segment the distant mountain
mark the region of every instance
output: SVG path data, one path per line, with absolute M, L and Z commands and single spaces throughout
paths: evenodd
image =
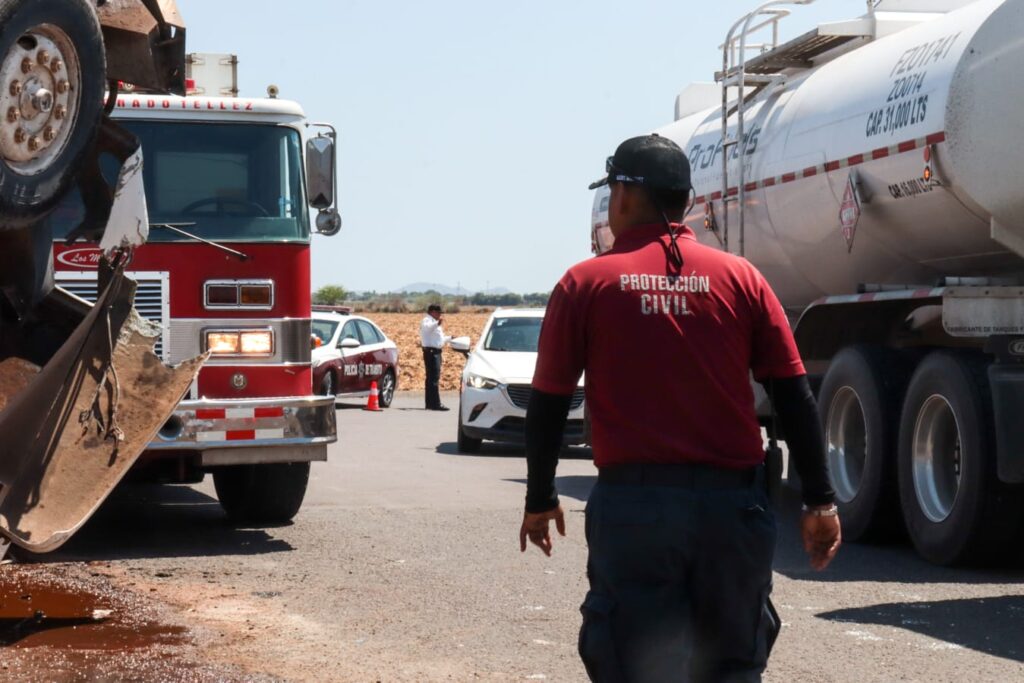
M 509 289 L 502 287 L 497 287 L 484 290 L 473 291 L 462 287 L 453 287 L 437 283 L 417 282 L 402 287 L 394 291 L 401 293 L 420 293 L 428 291 L 435 291 L 443 295 L 466 296 L 470 296 L 476 293 L 480 293 L 494 295 L 499 295 L 512 293 Z
M 468 295 L 473 293 L 463 288 L 453 287 L 437 283 L 417 282 L 399 288 L 395 291 L 399 293 L 420 293 L 430 291 L 435 291 L 443 295 Z

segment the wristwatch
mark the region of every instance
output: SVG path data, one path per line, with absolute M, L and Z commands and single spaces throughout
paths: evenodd
M 824 508 L 820 507 L 811 507 L 805 504 L 802 505 L 801 509 L 803 513 L 818 517 L 831 517 L 838 516 L 838 508 L 834 503 L 827 507 Z

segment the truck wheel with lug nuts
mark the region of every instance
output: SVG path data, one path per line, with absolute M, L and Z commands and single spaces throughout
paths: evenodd
M 85 0 L 0 0 L 0 182 L 0 213 L 6 226 L 18 226 L 42 218 L 66 192 L 75 178 L 85 154 L 93 144 L 101 115 L 105 88 L 105 51 L 100 26 L 92 3 Z
M 464 433 L 462 418 L 462 406 L 460 402 L 459 409 L 457 441 L 457 448 L 459 453 L 475 454 L 480 452 L 482 445 L 482 439 L 471 437 Z
M 898 519 L 899 507 L 895 463 L 900 405 L 908 374 L 895 351 L 875 347 L 853 346 L 842 350 L 834 357 L 824 378 L 819 394 L 819 404 L 831 481 L 841 512 L 844 537 L 853 540 L 867 539 L 893 529 L 893 520 Z
M 988 365 L 981 356 L 939 350 L 927 356 L 918 367 L 907 390 L 900 427 L 898 473 L 900 497 L 907 530 L 918 553 L 931 562 L 942 564 L 992 561 L 1012 548 L 1021 518 L 1021 495 L 997 480 L 991 401 L 986 370 Z
M 396 378 L 393 370 L 390 369 L 386 371 L 381 380 L 378 393 L 379 405 L 383 408 L 389 408 L 393 400 L 396 389 Z
M 272 523 L 287 523 L 299 512 L 307 488 L 311 463 L 301 463 L 282 463 L 234 466 L 218 468 L 213 472 L 214 482 L 219 501 L 231 520 L 239 522 Z

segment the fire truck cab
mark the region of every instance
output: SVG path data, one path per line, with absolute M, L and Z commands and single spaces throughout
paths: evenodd
M 302 503 L 312 462 L 327 460 L 327 445 L 337 440 L 334 398 L 313 396 L 311 362 L 311 295 L 310 274 L 311 224 L 324 234 L 336 233 L 341 224 L 335 209 L 335 134 L 330 126 L 309 125 L 299 104 L 281 99 L 195 96 L 180 97 L 129 92 L 118 96 L 112 117 L 142 140 L 145 192 L 150 224 L 148 243 L 136 249 L 127 271 L 138 282 L 137 311 L 162 328 L 155 352 L 171 365 L 201 355 L 209 356 L 189 392 L 155 438 L 133 472 L 137 477 L 171 483 L 197 483 L 211 472 L 221 504 L 232 518 L 273 523 L 293 518 Z M 83 211 L 81 198 L 74 192 L 51 216 L 55 245 L 55 284 L 87 300 L 95 297 L 99 251 L 92 246 L 66 245 L 62 240 L 80 221 Z

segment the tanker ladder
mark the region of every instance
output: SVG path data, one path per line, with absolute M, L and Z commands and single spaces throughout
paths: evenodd
M 814 67 L 814 59 L 856 40 L 872 39 L 872 35 L 856 32 L 848 34 L 833 33 L 817 28 L 783 44 L 779 45 L 779 23 L 792 13 L 783 5 L 808 5 L 816 0 L 773 0 L 762 5 L 733 24 L 720 48 L 723 54 L 722 71 L 715 73 L 715 80 L 721 84 L 722 165 L 721 194 L 723 205 L 720 243 L 725 251 L 729 251 L 729 204 L 736 203 L 739 236 L 738 255 L 745 256 L 745 231 L 746 167 L 743 163 L 746 151 L 745 111 L 785 85 L 794 74 Z M 738 145 L 739 149 L 738 183 L 730 189 L 729 163 L 730 150 Z M 749 42 L 749 38 L 770 30 L 771 36 L 763 42 Z M 729 118 L 736 114 L 736 137 L 729 136 Z M 747 60 L 748 51 L 756 51 L 757 55 Z M 873 13 L 873 4 L 868 2 L 869 15 Z

